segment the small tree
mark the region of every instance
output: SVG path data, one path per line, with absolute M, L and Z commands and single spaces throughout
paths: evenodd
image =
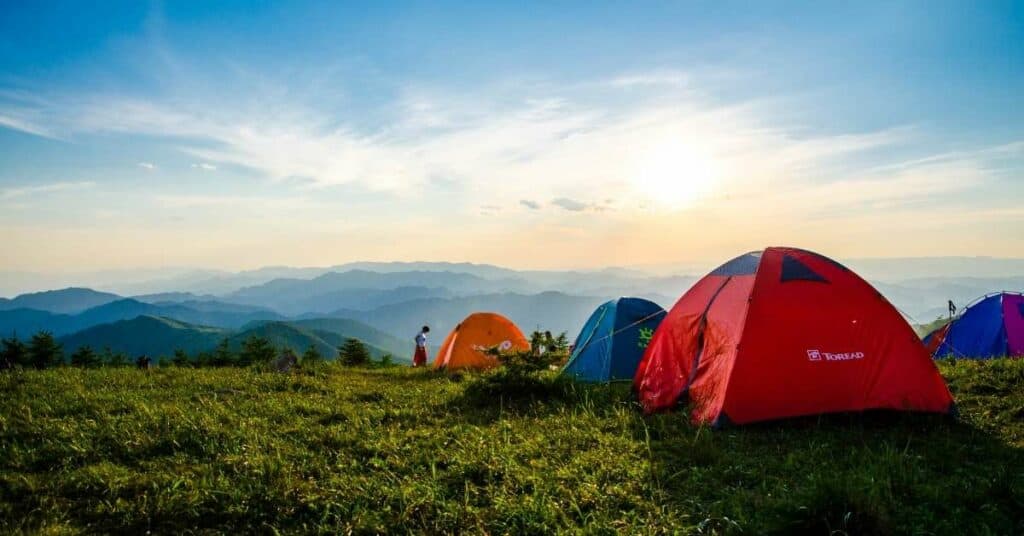
M 385 353 L 381 358 L 380 362 L 380 366 L 384 368 L 390 367 L 394 366 L 394 356 L 390 353 Z
M 184 350 L 180 349 L 175 349 L 173 357 L 171 362 L 174 366 L 181 367 L 186 367 L 190 365 L 190 361 L 187 355 Z
M 302 355 L 301 362 L 303 366 L 315 366 L 324 362 L 324 357 L 314 345 L 310 345 Z
M 196 356 L 194 363 L 194 367 L 201 368 L 214 366 L 214 359 L 213 354 L 209 351 L 200 351 Z
M 252 335 L 243 342 L 238 358 L 238 364 L 242 366 L 249 366 L 255 364 L 264 364 L 269 363 L 274 359 L 277 352 L 273 345 L 267 338 L 256 335 Z
M 537 353 L 542 353 L 540 349 L 545 348 L 545 340 L 544 333 L 538 330 L 539 331 L 533 331 L 530 336 L 530 345 L 533 351 Z
M 109 346 L 105 348 L 100 360 L 107 366 L 116 367 L 125 367 L 129 365 L 130 361 L 126 353 L 120 352 L 115 352 Z
M 89 345 L 79 347 L 70 357 L 70 365 L 83 368 L 93 368 L 99 366 L 101 362 L 99 357 Z
M 558 352 L 564 353 L 568 352 L 568 350 L 570 343 L 568 339 L 567 333 L 563 331 L 555 338 L 554 343 L 554 350 Z
M 9 338 L 5 338 L 0 341 L 0 363 L 7 367 L 14 366 L 19 366 L 26 367 L 31 365 L 28 352 L 24 344 L 15 335 Z
M 213 366 L 220 367 L 231 366 L 237 364 L 238 359 L 230 347 L 229 341 L 225 338 L 220 341 L 210 357 L 209 364 Z
M 370 353 L 366 347 L 360 340 L 353 338 L 347 338 L 343 346 L 339 347 L 339 362 L 345 366 L 364 366 L 370 363 L 371 359 Z
M 63 363 L 64 359 L 63 348 L 55 339 L 51 333 L 47 331 L 42 331 L 35 334 L 30 341 L 27 351 L 31 365 L 38 369 L 42 369 L 57 366 Z

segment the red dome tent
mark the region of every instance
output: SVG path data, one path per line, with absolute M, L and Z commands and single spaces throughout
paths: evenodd
M 903 318 L 873 287 L 847 268 L 823 256 L 799 249 L 775 247 L 737 257 L 708 274 L 689 290 L 668 313 L 645 352 L 634 382 L 646 413 L 672 408 L 685 397 L 692 401 L 692 420 L 697 423 L 740 424 L 803 415 L 880 409 L 893 409 L 940 413 L 953 411 L 953 400 L 943 380 L 916 334 Z

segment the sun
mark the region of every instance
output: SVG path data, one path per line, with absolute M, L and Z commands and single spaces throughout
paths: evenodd
M 634 187 L 645 199 L 665 207 L 674 208 L 683 208 L 693 205 L 710 190 L 718 175 L 718 167 L 713 157 L 694 144 L 670 142 L 665 142 L 655 146 L 639 155 L 631 179 Z

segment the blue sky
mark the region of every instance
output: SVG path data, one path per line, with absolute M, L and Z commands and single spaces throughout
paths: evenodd
M 354 260 L 443 260 L 489 262 L 519 267 L 590 267 L 714 260 L 775 243 L 808 247 L 837 257 L 956 255 L 1021 256 L 1024 186 L 1024 8 L 1011 2 L 749 3 L 694 2 L 574 3 L 104 2 L 101 9 L 83 2 L 29 2 L 0 7 L 0 233 L 17 253 L 0 268 L 33 272 L 169 266 L 248 268 L 269 264 L 324 265 Z

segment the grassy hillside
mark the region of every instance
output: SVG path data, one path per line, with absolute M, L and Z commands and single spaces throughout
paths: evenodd
M 444 377 L 420 369 L 346 370 L 330 367 L 317 375 L 281 375 L 234 369 L 58 370 L 0 376 L 0 490 L 0 531 L 175 533 L 183 531 L 241 532 L 546 533 L 558 530 L 595 532 L 674 533 L 1007 534 L 1024 532 L 1024 362 L 942 362 L 963 414 L 960 423 L 933 416 L 879 414 L 801 419 L 719 431 L 691 427 L 678 413 L 642 418 L 625 389 L 583 388 L 550 381 L 502 393 L 471 377 Z
M 142 315 L 133 319 L 95 326 L 59 339 L 68 355 L 82 346 L 91 346 L 95 351 L 109 346 L 114 352 L 123 352 L 132 357 L 144 354 L 151 356 L 171 356 L 176 349 L 183 350 L 190 355 L 213 348 L 229 331 L 219 328 L 190 324 L 167 318 Z

